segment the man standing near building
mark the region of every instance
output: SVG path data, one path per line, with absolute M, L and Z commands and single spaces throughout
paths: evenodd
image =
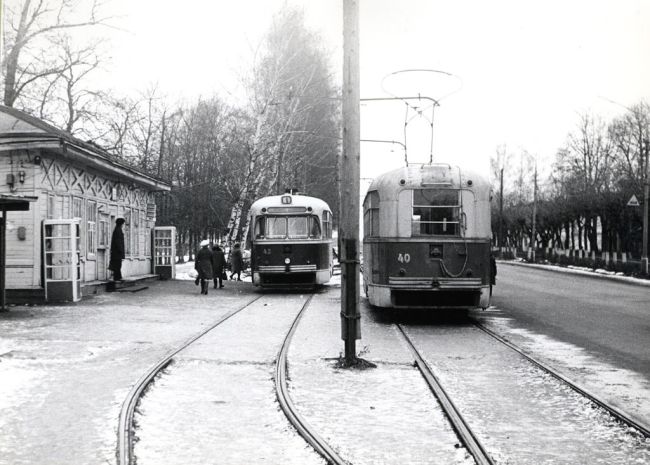
M 113 271 L 113 281 L 122 281 L 121 267 L 121 263 L 125 256 L 124 235 L 122 230 L 122 226 L 125 222 L 124 218 L 120 217 L 116 219 L 116 225 L 113 232 L 111 240 L 109 270 Z

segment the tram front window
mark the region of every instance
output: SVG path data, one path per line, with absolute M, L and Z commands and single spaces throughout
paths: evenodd
M 267 216 L 266 219 L 266 238 L 273 239 L 281 238 L 285 238 L 287 234 L 287 223 L 285 217 L 277 216 Z
M 255 239 L 300 239 L 315 238 L 317 239 L 321 237 L 321 228 L 317 217 L 313 216 L 265 216 L 257 219 L 255 225 Z
M 412 236 L 433 235 L 449 235 L 456 236 L 460 234 L 459 221 L 460 216 L 459 191 L 454 189 L 414 189 L 413 194 L 412 229 Z
M 288 232 L 289 238 L 300 239 L 308 237 L 308 224 L 307 217 L 299 217 L 288 217 Z

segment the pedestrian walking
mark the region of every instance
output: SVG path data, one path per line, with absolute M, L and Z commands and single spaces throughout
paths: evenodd
M 212 262 L 214 278 L 214 288 L 217 289 L 217 281 L 219 288 L 224 288 L 223 281 L 224 270 L 225 262 L 225 256 L 223 250 L 216 244 L 212 249 L 213 254 L 212 257 Z
M 125 254 L 124 235 L 122 230 L 122 226 L 125 222 L 125 218 L 119 217 L 116 220 L 116 224 L 112 236 L 110 249 L 109 270 L 111 270 L 113 274 L 113 281 L 122 281 L 121 266 L 122 260 L 125 259 Z
M 239 243 L 235 243 L 232 251 L 230 255 L 231 268 L 231 272 L 230 279 L 234 281 L 234 275 L 237 275 L 237 281 L 241 281 L 240 277 L 243 267 L 243 258 Z
M 203 240 L 200 244 L 200 249 L 197 253 L 195 260 L 195 269 L 198 273 L 195 284 L 201 284 L 201 294 L 208 294 L 209 281 L 213 279 L 212 258 L 212 252 L 209 247 L 209 240 Z

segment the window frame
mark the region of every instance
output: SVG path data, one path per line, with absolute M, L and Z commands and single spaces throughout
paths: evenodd
M 453 188 L 425 188 L 411 189 L 411 236 L 423 236 L 428 237 L 432 236 L 461 237 L 462 213 L 461 189 Z M 443 192 L 447 193 L 451 192 L 456 194 L 456 204 L 443 203 L 439 205 L 429 204 L 416 204 L 416 192 L 431 191 L 440 193 Z M 429 210 L 428 218 L 439 218 L 434 213 L 436 210 L 441 211 L 447 208 L 451 213 L 449 221 L 444 215 L 442 220 L 431 220 L 414 219 L 417 217 L 422 218 L 423 210 Z M 438 231 L 437 225 L 442 225 L 442 231 Z M 416 216 L 416 209 L 420 210 L 420 214 Z M 432 232 L 426 232 L 427 228 Z M 446 230 L 450 227 L 449 231 Z
M 86 245 L 85 243 L 86 257 L 89 259 L 96 259 L 97 239 L 97 217 L 98 211 L 97 201 L 90 199 L 86 199 L 85 219 L 86 227 Z
M 254 240 L 258 241 L 263 240 L 318 240 L 323 238 L 323 229 L 317 215 L 311 214 L 306 215 L 262 215 L 256 217 L 253 232 Z M 290 219 L 298 219 L 296 218 L 304 219 L 306 223 L 306 235 L 290 235 Z M 271 236 L 267 235 L 269 230 L 268 223 L 269 219 L 277 220 L 282 219 L 284 223 L 284 235 L 276 234 Z M 315 224 L 318 229 L 319 235 L 313 235 L 312 231 Z

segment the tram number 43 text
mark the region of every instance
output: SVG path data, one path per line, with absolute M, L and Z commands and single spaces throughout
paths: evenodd
M 406 253 L 399 253 L 397 258 L 398 262 L 403 263 L 409 263 L 411 259 L 410 254 Z

